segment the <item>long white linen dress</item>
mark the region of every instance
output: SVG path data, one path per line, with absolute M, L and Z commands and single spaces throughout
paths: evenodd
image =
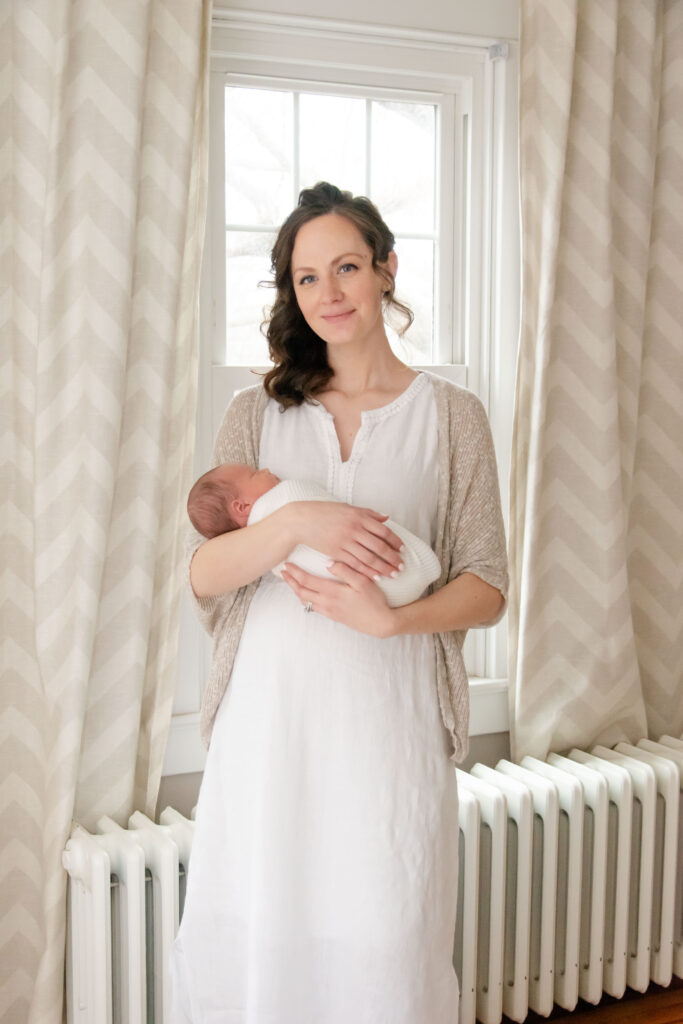
M 306 614 L 290 587 L 269 573 L 262 580 L 250 606 L 230 682 L 216 718 L 200 795 L 185 909 L 171 964 L 175 995 L 172 1024 L 457 1024 L 458 988 L 452 962 L 457 886 L 457 798 L 455 774 L 437 700 L 432 636 L 369 637 L 314 613 Z M 332 416 L 319 403 L 281 411 L 272 400 L 266 409 L 259 462 L 281 477 L 313 479 L 343 500 L 382 511 L 433 545 L 436 525 L 437 429 L 432 383 L 422 374 L 390 405 L 365 413 L 349 459 L 342 463 Z

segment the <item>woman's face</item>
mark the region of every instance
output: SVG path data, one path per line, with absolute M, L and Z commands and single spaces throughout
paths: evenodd
M 382 313 L 382 293 L 387 286 L 372 265 L 372 251 L 354 224 L 339 214 L 329 213 L 307 222 L 298 230 L 292 254 L 291 269 L 294 290 L 299 307 L 310 328 L 330 345 L 370 341 L 374 338 L 385 337 Z M 385 266 L 393 276 L 397 267 L 396 254 L 391 252 Z

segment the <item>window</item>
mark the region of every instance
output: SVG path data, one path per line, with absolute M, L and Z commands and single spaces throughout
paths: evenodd
M 412 363 L 434 363 L 435 359 L 435 264 L 439 251 L 436 160 L 441 98 L 408 98 L 408 93 L 397 91 L 389 98 L 376 90 L 343 90 L 339 86 L 323 92 L 292 81 L 279 85 L 258 81 L 249 85 L 233 84 L 228 74 L 225 87 L 226 340 L 224 362 L 251 365 L 267 363 L 266 341 L 255 329 L 270 298 L 262 286 L 268 278 L 269 255 L 278 227 L 294 206 L 301 188 L 326 179 L 356 194 L 371 195 L 394 232 L 400 268 L 399 294 L 415 312 L 415 322 L 405 337 L 392 336 L 392 342 L 402 359 Z
M 471 42 L 434 33 L 376 29 L 372 26 L 223 10 L 214 21 L 211 85 L 210 244 L 205 254 L 211 315 L 209 346 L 213 366 L 247 367 L 259 352 L 266 356 L 257 327 L 270 296 L 257 282 L 268 278 L 268 244 L 274 230 L 295 203 L 300 188 L 322 178 L 370 195 L 397 236 L 399 263 L 397 291 L 415 306 L 416 322 L 401 354 L 417 365 L 442 366 L 448 375 L 488 398 L 492 245 L 500 228 L 496 203 L 503 138 L 495 123 L 504 119 L 505 87 L 510 75 L 506 44 Z M 219 376 L 227 382 L 249 380 L 245 372 Z M 334 129 L 343 126 L 345 145 L 339 146 Z
M 487 407 L 497 449 L 504 511 L 507 507 L 507 487 L 518 325 L 519 255 L 517 156 L 516 47 L 493 39 L 473 39 L 429 32 L 224 9 L 213 12 L 210 119 L 209 200 L 201 301 L 200 387 L 196 459 L 197 474 L 206 468 L 222 413 L 235 390 L 255 382 L 252 369 L 266 366 L 266 349 L 258 326 L 271 295 L 257 283 L 269 278 L 269 251 L 276 228 L 295 203 L 300 188 L 322 178 L 372 197 L 397 237 L 399 264 L 396 293 L 414 307 L 416 322 L 399 353 L 407 362 L 430 367 L 475 391 Z M 181 623 L 179 681 L 164 773 L 196 771 L 204 764 L 198 736 L 198 709 L 211 651 L 188 607 Z M 472 678 L 472 734 L 506 729 L 506 625 L 469 633 L 465 655 Z

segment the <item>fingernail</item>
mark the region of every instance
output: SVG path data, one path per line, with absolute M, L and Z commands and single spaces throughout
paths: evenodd
M 399 571 L 404 569 L 404 563 L 400 563 L 398 567 Z
M 403 552 L 406 550 L 406 545 L 404 544 L 403 543 L 399 549 L 402 553 Z
M 390 575 L 392 577 L 390 578 L 395 578 L 398 576 L 398 572 L 396 571 L 392 571 Z
M 379 574 L 375 574 L 372 578 L 375 582 L 379 582 L 381 580 L 381 576 Z

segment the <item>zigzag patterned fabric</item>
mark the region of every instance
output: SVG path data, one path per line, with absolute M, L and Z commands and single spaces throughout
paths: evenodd
M 123 4 L 102 0 L 11 1 L 0 5 L 3 152 L 1 261 L 4 287 L 0 360 L 2 557 L 0 600 L 2 666 L 0 830 L 0 1018 L 4 1024 L 57 1024 L 61 1021 L 66 881 L 60 857 L 74 817 L 92 825 L 105 812 L 123 822 L 134 808 L 154 810 L 173 697 L 180 571 L 179 536 L 192 459 L 196 381 L 196 309 L 206 190 L 205 111 L 210 4 L 201 0 L 144 0 Z
M 683 730 L 683 74 L 683 4 L 669 0 L 623 3 L 523 0 L 521 56 L 521 173 L 523 236 L 523 310 L 512 461 L 510 641 L 513 758 L 578 747 Z

